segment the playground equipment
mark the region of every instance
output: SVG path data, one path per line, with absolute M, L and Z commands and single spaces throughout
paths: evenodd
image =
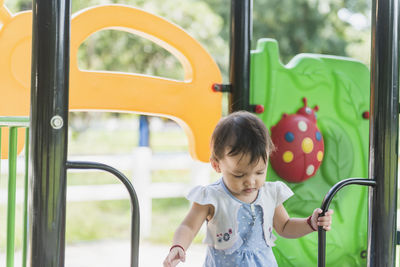
M 268 127 L 277 123 L 283 112 L 294 113 L 299 107 L 300 99 L 306 95 L 310 106 L 320 105 L 318 123 L 325 140 L 325 156 L 319 172 L 302 184 L 289 184 L 296 194 L 287 204 L 288 212 L 295 216 L 307 212 L 304 203 L 315 207 L 331 187 L 322 206 L 325 212 L 337 191 L 350 184 L 369 185 L 369 218 L 367 226 L 367 191 L 359 188 L 347 191 L 334 201 L 337 219 L 334 230 L 328 234 L 328 266 L 395 266 L 398 117 L 398 3 L 393 0 L 377 0 L 373 2 L 372 18 L 371 97 L 368 101 L 368 69 L 359 62 L 349 59 L 329 56 L 305 54 L 297 56 L 286 66 L 280 64 L 276 42 L 269 40 L 260 40 L 258 50 L 250 52 L 251 12 L 251 1 L 232 0 L 232 11 L 230 84 L 222 84 L 217 66 L 200 45 L 175 26 L 170 25 L 160 18 L 132 8 L 113 5 L 88 9 L 69 18 L 69 1 L 54 1 L 35 0 L 33 21 L 30 138 L 30 154 L 31 178 L 28 259 L 29 266 L 64 266 L 66 170 L 72 168 L 96 168 L 112 172 L 126 185 L 132 196 L 133 215 L 132 226 L 132 266 L 137 266 L 138 236 L 138 207 L 133 188 L 129 181 L 112 168 L 97 163 L 71 162 L 66 159 L 68 112 L 68 105 L 72 109 L 100 109 L 133 111 L 170 117 L 178 121 L 188 134 L 192 155 L 204 161 L 208 159 L 207 145 L 209 136 L 220 115 L 220 95 L 210 90 L 231 92 L 231 111 L 243 109 L 260 112 L 266 109 L 260 116 Z M 77 47 L 92 33 L 105 28 L 118 26 L 155 41 L 178 57 L 185 69 L 185 82 L 180 82 L 129 74 L 87 72 L 77 69 L 76 56 Z M 29 56 L 19 57 L 20 53 L 29 47 L 29 33 L 20 29 L 29 24 L 30 12 L 24 12 L 13 17 L 1 4 L 0 17 L 3 24 L 0 37 L 0 53 L 10 64 L 0 70 L 0 80 L 5 87 L 23 89 L 12 91 L 10 98 L 0 104 L 0 108 L 29 95 L 26 66 Z M 315 236 L 311 235 L 294 241 L 278 239 L 275 253 L 281 266 L 310 266 L 317 261 Z M 325 266 L 325 231 L 319 228 L 318 265 Z M 22 101 L 21 110 L 0 109 L 0 115 L 27 115 L 28 103 Z M 122 95 L 107 95 L 107 88 L 118 82 L 125 86 Z M 167 32 L 179 36 L 172 38 L 147 26 L 154 22 L 165 26 Z M 145 96 L 135 88 L 164 86 L 165 91 L 156 90 Z M 199 105 L 190 109 L 196 114 L 186 112 L 184 103 L 190 99 Z M 294 247 L 290 258 L 281 253 L 280 249 Z M 351 165 L 341 164 L 334 168 L 335 155 L 337 160 L 351 161 Z M 277 180 L 281 178 L 270 168 L 268 179 Z M 140 105 L 154 102 L 153 94 L 162 95 L 154 106 Z M 133 15 L 145 22 L 137 24 L 128 17 Z M 214 71 L 207 75 L 202 72 L 206 69 Z M 345 151 L 346 156 L 334 153 L 338 151 Z M 355 179 L 340 180 L 348 177 L 364 177 Z M 71 20 L 71 39 L 68 31 Z M 342 251 L 334 250 L 343 245 Z M 82 84 L 86 90 L 78 90 Z M 10 44 L 4 40 L 14 40 Z
M 210 89 L 212 84 L 221 82 L 221 74 L 215 62 L 207 52 L 199 43 L 180 28 L 162 18 L 139 9 L 120 5 L 109 5 L 90 8 L 74 14 L 71 18 L 70 59 L 70 82 L 69 106 L 70 110 L 100 110 L 136 112 L 166 117 L 173 119 L 184 129 L 188 139 L 191 156 L 204 162 L 208 162 L 209 156 L 208 141 L 214 127 L 221 116 L 221 94 L 216 94 Z M 111 28 L 133 33 L 156 43 L 174 55 L 182 64 L 184 72 L 184 80 L 180 81 L 131 73 L 99 72 L 82 70 L 78 68 L 77 55 L 79 46 L 92 34 L 101 30 Z M 32 12 L 22 12 L 15 15 L 10 14 L 2 0 L 0 0 L 0 20 L 3 24 L 0 37 L 0 56 L 5 64 L 0 64 L 0 77 L 2 94 L 7 94 L 7 98 L 0 98 L 0 116 L 25 116 L 29 115 L 30 76 Z M 110 88 L 118 88 L 119 94 L 110 94 Z M 3 147 L 7 147 L 7 138 L 2 141 Z M 19 143 L 20 150 L 23 144 L 22 138 Z
M 315 207 L 320 205 L 325 193 L 340 180 L 350 177 L 368 177 L 368 135 L 369 120 L 362 115 L 369 110 L 369 71 L 364 64 L 348 58 L 311 54 L 299 54 L 285 66 L 280 63 L 277 42 L 269 39 L 263 39 L 258 41 L 258 49 L 252 53 L 252 68 L 253 82 L 251 86 L 254 101 L 262 99 L 267 111 L 260 115 L 266 125 L 271 128 L 272 137 L 278 148 L 277 152 L 271 156 L 271 167 L 268 171 L 268 180 L 286 180 L 295 194 L 284 205 L 292 217 L 306 217 Z M 329 239 L 338 245 L 328 243 L 328 267 L 333 264 L 355 266 L 364 266 L 367 260 L 362 256 L 367 249 L 367 190 L 360 188 L 342 191 L 339 198 L 334 199 L 335 219 L 335 227 L 328 233 Z M 317 254 L 306 252 L 317 250 L 315 235 L 309 235 L 299 239 L 291 240 L 278 237 L 274 252 L 278 257 L 278 264 L 285 266 L 291 263 L 297 266 L 309 266 L 317 261 Z M 319 106 L 316 123 L 299 114 L 287 116 L 297 116 L 297 123 L 291 124 L 282 120 L 283 113 L 294 113 L 305 105 L 300 101 L 307 95 L 307 103 L 309 107 Z M 285 133 L 292 133 L 299 146 L 297 152 L 290 141 L 281 139 Z M 296 174 L 289 177 L 275 168 L 278 160 L 286 172 L 293 170 Z M 292 128 L 284 128 L 281 136 L 276 136 L 276 128 L 285 123 Z M 325 144 L 322 150 L 316 135 L 320 132 Z M 317 172 L 319 150 L 324 159 Z M 293 152 L 291 161 L 284 158 L 286 151 Z M 284 251 L 289 247 L 297 249 L 288 255 Z M 356 220 L 348 220 L 348 216 L 357 216 Z M 311 168 L 311 175 L 307 175 L 307 168 Z M 313 131 L 313 136 L 308 136 L 309 131 Z M 354 203 L 355 206 L 350 206 L 345 203 Z M 301 181 L 301 177 L 308 178 Z M 315 130 L 315 124 L 319 130 Z M 284 149 L 281 154 L 280 149 Z

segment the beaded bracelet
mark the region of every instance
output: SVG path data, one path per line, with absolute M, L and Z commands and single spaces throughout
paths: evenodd
M 170 251 L 174 248 L 177 247 L 181 248 L 185 253 L 185 249 L 180 245 L 176 244 L 176 245 L 171 246 Z
M 317 231 L 316 228 L 315 230 L 311 223 L 311 216 L 312 218 L 311 214 L 307 219 L 307 222 L 309 226 L 310 226 L 313 231 Z

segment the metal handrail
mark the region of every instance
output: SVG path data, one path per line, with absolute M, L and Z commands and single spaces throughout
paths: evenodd
M 23 116 L 12 116 L 14 117 L 6 116 L 0 116 L 0 126 L 25 127 L 29 127 L 30 120 L 29 117 Z
M 332 200 L 336 193 L 345 186 L 354 184 L 368 186 L 376 186 L 376 181 L 371 179 L 357 178 L 350 178 L 338 182 L 329 190 L 324 199 L 321 206 L 322 212 L 318 217 L 324 216 L 327 211 Z M 326 230 L 324 230 L 322 226 L 318 226 L 318 267 L 325 267 L 326 245 Z
M 133 186 L 127 177 L 122 173 L 116 169 L 112 167 L 105 164 L 95 162 L 79 161 L 66 161 L 66 169 L 94 169 L 103 170 L 108 172 L 116 176 L 125 186 L 129 193 L 131 202 L 131 211 L 132 215 L 131 222 L 131 267 L 138 267 L 139 249 L 140 220 L 139 205 L 137 195 L 135 191 Z

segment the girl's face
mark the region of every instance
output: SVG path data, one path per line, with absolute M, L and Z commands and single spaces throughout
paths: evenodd
M 211 163 L 213 167 L 218 173 L 222 173 L 224 182 L 229 191 L 237 198 L 242 201 L 248 203 L 252 203 L 257 197 L 259 189 L 264 185 L 268 164 L 261 158 L 251 163 L 250 162 L 251 154 L 237 154 L 239 155 L 231 156 L 225 155 L 225 157 L 219 160 L 211 158 Z

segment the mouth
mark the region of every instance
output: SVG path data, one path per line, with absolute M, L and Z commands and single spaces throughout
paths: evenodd
M 251 193 L 255 191 L 257 189 L 253 188 L 250 188 L 242 190 L 246 193 Z

